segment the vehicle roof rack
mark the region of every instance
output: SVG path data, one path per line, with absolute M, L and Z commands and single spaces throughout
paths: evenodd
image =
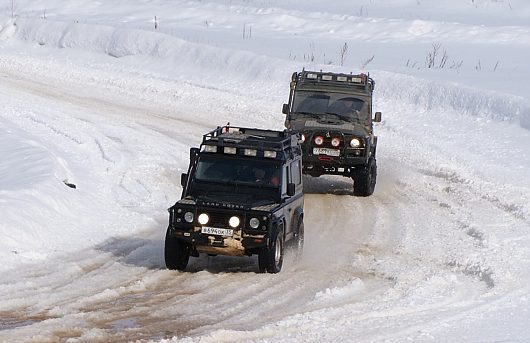
M 210 146 L 234 148 L 241 150 L 238 154 L 246 154 L 245 149 L 255 150 L 261 152 L 257 155 L 263 156 L 264 151 L 269 151 L 284 152 L 275 155 L 279 158 L 288 152 L 292 152 L 293 148 L 298 147 L 298 134 L 294 132 L 286 130 L 282 131 L 232 126 L 227 125 L 223 126 L 219 126 L 214 130 L 203 135 L 203 139 L 201 144 L 201 148 L 206 145 Z
M 302 70 L 297 76 L 295 81 L 295 75 L 293 75 L 293 81 L 304 83 L 326 84 L 343 87 L 351 87 L 357 89 L 373 91 L 375 86 L 375 81 L 366 74 L 362 73 L 358 74 L 351 74 L 315 71 L 310 71 Z

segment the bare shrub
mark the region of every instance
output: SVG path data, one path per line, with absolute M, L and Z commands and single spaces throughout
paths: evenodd
M 441 48 L 441 44 L 439 43 L 433 43 L 432 46 L 432 50 L 428 52 L 427 56 L 426 57 L 426 67 L 430 69 L 431 68 L 442 68 L 444 67 L 446 62 L 447 62 L 448 57 L 447 53 L 445 49 L 443 50 L 441 58 L 439 62 L 438 59 L 440 52 Z
M 365 69 L 368 64 L 372 62 L 375 58 L 375 55 L 372 55 L 372 56 L 363 62 L 361 66 L 361 69 Z
M 348 48 L 348 46 L 346 42 L 345 42 L 343 46 L 340 49 L 340 65 L 343 66 L 346 58 L 347 58 Z

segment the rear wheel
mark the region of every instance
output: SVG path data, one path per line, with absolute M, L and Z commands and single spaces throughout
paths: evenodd
M 190 248 L 188 244 L 176 238 L 169 235 L 169 229 L 166 234 L 165 243 L 165 248 L 164 252 L 165 260 L 166 267 L 171 270 L 184 270 L 188 264 L 190 253 Z
M 278 230 L 274 238 L 269 247 L 262 248 L 258 256 L 258 260 L 259 268 L 260 272 L 276 273 L 280 272 L 283 264 L 284 250 L 284 239 L 283 224 Z
M 370 158 L 367 165 L 358 173 L 353 177 L 354 181 L 354 195 L 359 196 L 368 196 L 372 195 L 375 189 L 377 173 L 377 167 L 375 158 Z

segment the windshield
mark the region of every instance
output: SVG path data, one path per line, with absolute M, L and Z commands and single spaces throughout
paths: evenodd
M 229 158 L 212 155 L 202 155 L 199 159 L 195 175 L 196 180 L 201 181 L 219 183 L 227 183 L 239 185 L 274 188 L 278 187 L 280 183 L 281 171 L 281 164 L 270 161 L 248 158 Z
M 338 117 L 343 120 L 352 121 L 365 121 L 369 119 L 368 110 L 364 100 L 349 94 L 321 92 L 315 91 L 297 91 L 294 98 L 293 109 L 293 114 L 321 117 L 326 115 Z

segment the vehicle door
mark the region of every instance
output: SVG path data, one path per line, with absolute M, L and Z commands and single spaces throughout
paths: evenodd
M 302 181 L 301 158 L 297 158 L 284 166 L 284 173 L 285 181 L 282 188 L 282 197 L 284 201 L 283 215 L 285 219 L 285 225 L 286 241 L 292 239 L 297 230 L 298 220 L 302 213 L 303 205 L 303 188 Z M 292 182 L 295 186 L 295 193 L 292 197 L 287 195 L 287 184 Z

